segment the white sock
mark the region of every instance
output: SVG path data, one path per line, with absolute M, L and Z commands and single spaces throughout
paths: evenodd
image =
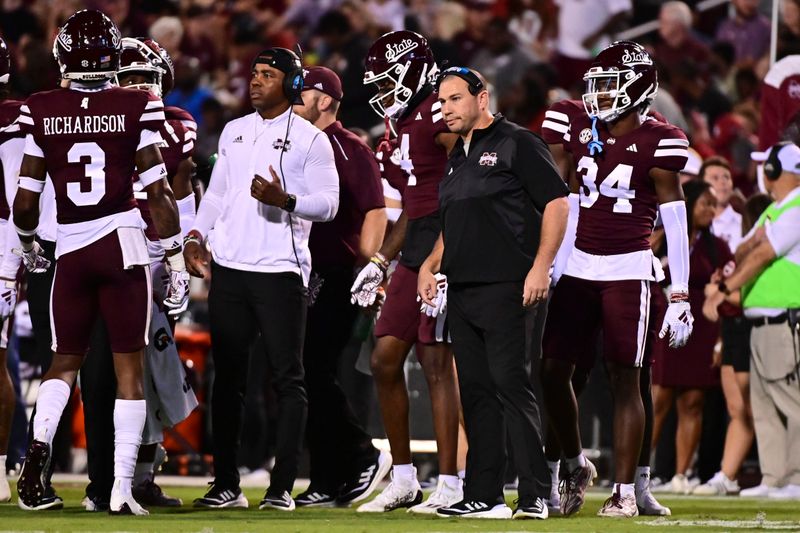
M 126 400 L 116 399 L 113 416 L 115 429 L 114 470 L 115 479 L 127 480 L 128 488 L 134 475 L 139 446 L 146 417 L 146 400 Z
M 647 489 L 649 484 L 650 478 L 650 474 L 651 470 L 649 466 L 637 466 L 635 473 L 635 489 L 637 494 Z
M 442 482 L 451 488 L 457 488 L 461 486 L 461 479 L 456 475 L 445 475 L 439 474 L 439 481 Z
M 619 492 L 620 496 L 624 497 L 631 496 L 635 496 L 635 492 L 634 483 L 615 483 L 613 488 L 613 492 Z
M 398 465 L 393 465 L 393 478 L 406 484 L 411 482 L 416 479 L 416 471 L 413 464 L 402 464 Z
M 550 472 L 551 478 L 551 482 L 557 484 L 559 480 L 560 461 L 547 461 L 547 465 Z
M 6 477 L 6 467 L 7 455 L 0 455 L 0 479 L 5 479 Z
M 571 472 L 580 467 L 584 467 L 587 465 L 585 456 L 581 452 L 577 457 L 571 458 L 566 458 L 566 462 L 570 472 Z
M 58 379 L 50 379 L 41 383 L 36 402 L 36 413 L 33 424 L 33 439 L 51 445 L 62 414 L 69 400 L 71 388 L 65 381 Z
M 466 473 L 465 469 L 462 469 L 458 471 L 458 477 L 462 480 L 464 480 L 466 475 Z
M 137 462 L 135 466 L 133 480 L 133 485 L 138 486 L 145 482 L 150 480 L 153 478 L 154 470 L 154 462 Z

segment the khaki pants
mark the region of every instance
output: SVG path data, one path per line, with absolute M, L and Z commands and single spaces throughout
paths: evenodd
M 787 323 L 766 325 L 753 328 L 751 338 L 752 359 L 750 385 L 751 401 L 761 469 L 763 477 L 762 483 L 772 487 L 778 487 L 788 484 L 800 484 L 800 455 L 797 448 L 800 444 L 800 384 L 798 380 L 796 343 L 800 341 L 800 335 L 794 338 Z

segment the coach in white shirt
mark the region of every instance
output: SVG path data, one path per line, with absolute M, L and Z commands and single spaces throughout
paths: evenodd
M 194 505 L 208 507 L 246 507 L 248 503 L 240 489 L 236 460 L 242 424 L 243 403 L 250 348 L 258 332 L 262 336 L 278 403 L 276 459 L 270 485 L 259 508 L 295 509 L 291 494 L 296 475 L 306 417 L 307 405 L 302 358 L 307 302 L 307 286 L 311 267 L 308 239 L 312 223 L 333 220 L 339 205 L 339 181 L 328 136 L 302 118 L 292 113 L 292 103 L 301 103 L 302 71 L 300 59 L 288 49 L 272 48 L 260 53 L 254 60 L 249 94 L 256 112 L 228 123 L 221 134 L 216 162 L 207 191 L 200 204 L 194 226 L 186 238 L 185 255 L 190 273 L 202 277 L 206 263 L 202 243 L 207 239 L 212 254 L 212 278 L 209 295 L 210 329 L 216 375 L 212 395 L 212 425 L 215 481 L 205 496 L 196 500 Z

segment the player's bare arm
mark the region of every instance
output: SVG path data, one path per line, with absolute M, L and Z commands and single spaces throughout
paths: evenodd
M 565 233 L 569 211 L 569 204 L 566 197 L 559 197 L 548 202 L 543 213 L 540 242 L 533 266 L 526 277 L 524 285 L 523 298 L 523 306 L 529 306 L 546 299 L 550 284 L 550 270 Z
M 659 204 L 662 204 L 674 201 L 684 200 L 683 194 L 678 173 L 673 171 L 659 168 L 654 168 L 650 170 L 649 176 L 653 179 L 655 186 Z
M 175 199 L 180 200 L 194 193 L 195 192 L 193 178 L 196 166 L 191 157 L 180 161 L 176 172 L 170 183 Z
M 172 189 L 166 179 L 159 179 L 144 188 L 148 198 L 148 204 L 152 213 L 158 234 L 163 239 L 180 233 L 180 224 L 177 206 Z M 158 147 L 154 144 L 142 148 L 136 152 L 136 165 L 140 175 L 163 164 L 162 158 Z M 166 251 L 167 256 L 171 256 L 181 252 L 181 248 L 177 247 Z
M 564 147 L 563 143 L 556 143 L 552 144 L 548 144 L 548 147 L 561 177 L 570 187 L 570 192 L 574 193 L 578 193 L 578 184 L 575 178 L 575 165 L 570 154 Z
M 385 208 L 370 209 L 366 214 L 361 229 L 359 248 L 359 262 L 362 264 L 368 261 L 380 248 L 385 236 L 387 224 L 388 221 Z
M 404 209 L 397 221 L 393 226 L 380 248 L 379 253 L 388 260 L 390 261 L 398 255 L 404 244 L 408 219 Z
M 32 232 L 36 230 L 39 222 L 39 201 L 40 193 L 32 191 L 26 188 L 20 187 L 16 193 L 13 208 L 13 212 L 14 222 L 18 228 L 27 232 Z M 39 181 L 44 182 L 46 178 L 46 169 L 45 160 L 42 158 L 25 154 L 21 163 L 20 176 L 23 178 L 30 178 Z M 34 234 L 29 235 L 20 235 L 20 240 L 24 243 L 31 243 L 34 239 Z

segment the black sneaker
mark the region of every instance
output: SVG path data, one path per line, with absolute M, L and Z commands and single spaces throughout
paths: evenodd
M 336 501 L 336 497 L 330 493 L 314 490 L 310 488 L 297 496 L 294 500 L 297 507 L 330 507 L 335 505 Z
M 437 515 L 443 517 L 483 518 L 494 519 L 510 519 L 512 516 L 512 510 L 504 503 L 487 503 L 479 501 L 465 499 L 449 507 L 442 508 L 437 510 Z
M 513 517 L 515 519 L 547 519 L 549 515 L 549 512 L 546 499 L 539 497 L 532 497 L 528 496 L 517 500 L 517 507 L 514 512 Z
M 385 478 L 392 466 L 392 457 L 390 453 L 382 450 L 377 456 L 375 461 L 359 473 L 358 477 L 345 483 L 340 489 L 337 499 L 337 503 L 345 505 L 365 500 L 374 492 L 380 482 Z
M 47 483 L 46 476 L 50 461 L 50 445 L 45 442 L 34 440 L 29 445 L 17 484 L 18 500 L 19 507 L 25 510 L 63 509 L 63 501 Z
M 210 483 L 210 488 L 204 496 L 194 500 L 194 507 L 215 508 L 246 508 L 250 505 L 247 499 L 238 487 L 230 489 Z
M 259 509 L 263 510 L 271 508 L 283 511 L 295 511 L 295 503 L 288 491 L 279 492 L 268 489 L 265 494 L 264 498 L 260 501 Z
M 160 486 L 150 479 L 132 488 L 132 493 L 135 500 L 142 505 L 146 507 L 178 507 L 182 506 L 182 499 L 169 496 L 164 493 Z

